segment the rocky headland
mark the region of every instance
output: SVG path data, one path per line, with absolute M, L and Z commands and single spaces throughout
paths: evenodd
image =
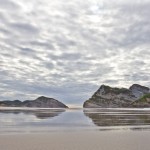
M 90 99 L 84 102 L 83 107 L 86 108 L 107 108 L 124 107 L 150 107 L 150 89 L 147 87 L 136 84 L 133 84 L 129 89 L 125 88 L 120 88 L 112 87 L 104 85 L 101 86 L 93 95 Z
M 6 100 L 8 101 L 0 101 L 0 107 L 30 107 L 45 108 L 68 108 L 68 106 L 67 106 L 61 102 L 55 99 L 42 96 L 34 100 L 27 100 L 23 101 L 17 100 L 12 101 Z

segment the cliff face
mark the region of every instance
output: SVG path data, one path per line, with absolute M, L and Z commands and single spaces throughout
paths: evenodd
M 105 107 L 103 108 L 112 107 L 138 107 L 143 105 L 143 102 L 139 101 L 142 97 L 150 93 L 150 89 L 147 87 L 142 86 L 137 84 L 133 84 L 129 89 L 123 88 L 114 88 L 104 85 L 101 86 L 94 94 L 90 99 L 84 102 L 83 107 L 88 108 L 94 108 Z M 148 107 L 150 106 L 149 102 L 150 104 L 149 100 L 147 100 L 144 105 L 144 107 Z
M 66 105 L 60 102 L 59 101 L 52 98 L 48 98 L 48 97 L 41 96 L 34 100 L 29 100 L 23 101 L 23 102 L 18 100 L 10 101 L 0 101 L 0 106 L 7 107 L 31 107 L 46 108 L 68 108 Z
M 138 99 L 145 95 L 150 93 L 150 89 L 147 87 L 142 86 L 137 84 L 133 84 L 129 89 L 137 99 Z

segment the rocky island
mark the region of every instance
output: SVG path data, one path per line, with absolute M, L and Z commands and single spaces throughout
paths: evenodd
M 150 107 L 150 89 L 147 87 L 136 84 L 133 84 L 129 89 L 125 88 L 114 88 L 109 86 L 103 85 L 96 91 L 90 99 L 84 102 L 83 107 L 86 108 L 107 108 L 124 107 Z
M 31 107 L 46 108 L 69 108 L 66 105 L 59 101 L 52 98 L 48 98 L 48 97 L 41 96 L 34 100 L 29 100 L 23 101 L 23 102 L 19 100 L 9 101 L 10 100 L 4 101 L 0 101 L 0 107 Z

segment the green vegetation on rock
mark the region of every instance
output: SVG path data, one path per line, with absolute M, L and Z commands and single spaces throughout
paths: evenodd
M 145 99 L 150 98 L 150 94 L 147 94 L 145 95 L 141 98 L 138 100 L 141 102 L 146 102 L 147 100 Z
M 128 89 L 124 88 L 114 88 L 114 92 L 117 94 L 124 93 L 128 93 L 130 91 Z
M 114 88 L 107 86 L 105 86 L 104 89 L 105 89 L 105 93 L 107 93 L 111 92 L 116 94 L 125 93 L 129 93 L 130 91 L 128 89 L 124 88 Z

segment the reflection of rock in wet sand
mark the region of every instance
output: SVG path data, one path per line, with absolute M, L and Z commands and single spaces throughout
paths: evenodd
M 128 125 L 132 126 L 141 125 L 150 125 L 150 111 L 119 111 L 103 110 L 98 110 L 94 111 L 93 109 L 89 110 L 84 110 L 84 114 L 90 118 L 91 120 L 92 118 L 93 123 L 98 126 L 124 126 Z
M 45 119 L 55 117 L 59 115 L 64 112 L 65 112 L 65 109 L 58 109 L 44 110 L 23 110 L 19 109 L 21 110 L 17 110 L 13 109 L 15 110 L 11 110 L 7 109 L 9 110 L 0 110 L 0 113 L 6 113 L 4 114 L 9 113 L 18 114 L 23 113 L 27 115 L 33 115 L 37 117 L 39 119 Z

